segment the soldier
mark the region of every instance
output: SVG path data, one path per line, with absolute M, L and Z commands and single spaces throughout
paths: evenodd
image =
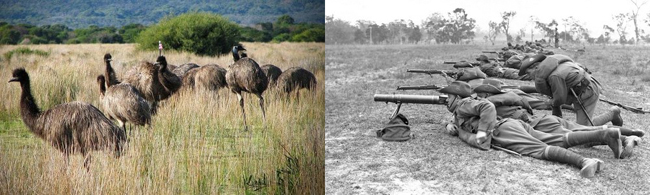
M 619 158 L 626 158 L 632 155 L 634 147 L 641 141 L 640 137 L 644 137 L 644 132 L 640 130 L 631 129 L 618 126 L 587 126 L 578 124 L 561 118 L 556 116 L 543 114 L 544 115 L 533 115 L 532 110 L 526 99 L 511 92 L 506 92 L 499 87 L 491 84 L 484 84 L 477 87 L 472 90 L 480 97 L 485 98 L 494 104 L 498 117 L 518 119 L 529 123 L 533 129 L 543 132 L 553 134 L 563 134 L 572 132 L 587 131 L 591 131 L 614 128 L 619 130 L 621 133 L 620 139 L 624 147 Z
M 532 109 L 539 110 L 552 110 L 551 105 L 551 101 L 547 100 L 538 99 L 538 98 L 528 93 L 538 93 L 534 86 L 520 86 L 519 88 L 513 89 L 508 88 L 504 90 L 501 86 L 506 85 L 502 81 L 495 79 L 484 79 L 481 84 L 488 84 L 493 85 L 502 90 L 506 92 L 512 92 L 525 99 L 530 105 Z M 565 104 L 560 107 L 563 109 L 573 110 L 573 107 Z M 525 89 L 526 91 L 521 90 Z
M 469 84 L 459 81 L 455 81 L 439 91 L 449 95 L 447 102 L 447 107 L 454 117 L 453 123 L 448 124 L 446 128 L 449 133 L 453 135 L 457 134 L 461 140 L 474 147 L 486 150 L 493 144 L 497 145 L 534 158 L 569 164 L 581 168 L 580 175 L 587 178 L 594 177 L 596 173 L 601 171 L 603 161 L 595 158 L 586 158 L 565 148 L 587 143 L 598 142 L 606 142 L 617 159 L 621 153 L 620 132 L 616 129 L 612 129 L 583 132 L 573 132 L 562 134 L 550 134 L 535 130 L 527 123 L 520 120 L 508 118 L 504 119 L 498 119 L 494 104 L 483 98 L 472 97 Z
M 480 62 L 480 69 L 489 77 L 496 77 L 510 79 L 516 79 L 520 80 L 525 77 L 518 75 L 519 71 L 518 69 L 508 68 L 503 67 L 503 66 L 496 62 L 490 61 L 487 56 L 483 55 L 480 55 L 476 60 Z
M 592 77 L 582 65 L 574 62 L 567 56 L 561 54 L 546 56 L 542 54 L 538 54 L 528 60 L 524 61 L 520 70 L 519 75 L 525 75 L 528 68 L 538 62 L 537 69 L 533 72 L 536 90 L 543 94 L 552 97 L 552 112 L 554 116 L 562 117 L 562 113 L 560 106 L 564 104 L 573 104 L 574 111 L 576 114 L 576 123 L 583 125 L 588 125 L 597 126 L 605 124 L 611 121 L 614 126 L 623 126 L 623 120 L 620 115 L 620 109 L 617 107 L 611 107 L 607 113 L 594 117 L 595 108 L 599 98 L 601 87 L 599 83 Z

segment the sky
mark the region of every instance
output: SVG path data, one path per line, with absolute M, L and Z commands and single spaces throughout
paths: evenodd
M 518 12 L 511 21 L 510 34 L 514 34 L 524 27 L 528 34 L 533 26 L 529 21 L 531 16 L 536 16 L 541 22 L 548 23 L 554 18 L 559 24 L 558 30 L 563 32 L 562 19 L 572 16 L 588 29 L 592 37 L 596 37 L 603 33 L 603 25 L 608 25 L 616 30 L 616 24 L 612 17 L 620 13 L 636 10 L 634 4 L 629 0 L 506 0 L 411 0 L 389 1 L 363 0 L 325 0 L 325 14 L 349 22 L 354 25 L 357 20 L 370 20 L 382 25 L 398 19 L 412 20 L 415 24 L 419 25 L 430 15 L 437 12 L 445 16 L 456 8 L 463 8 L 470 18 L 474 18 L 478 27 L 482 31 L 487 31 L 489 21 L 501 22 L 500 12 L 513 11 Z M 644 20 L 648 18 L 647 14 L 650 13 L 650 3 L 646 3 L 639 12 L 638 23 L 640 28 L 650 34 L 650 27 Z M 634 26 L 630 20 L 627 27 L 628 37 L 634 37 Z M 635 0 L 640 3 L 650 0 Z

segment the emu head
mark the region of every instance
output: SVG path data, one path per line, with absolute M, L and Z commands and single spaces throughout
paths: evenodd
M 235 62 L 239 60 L 240 58 L 239 53 L 237 52 L 241 51 L 245 51 L 246 50 L 243 46 L 239 45 L 235 45 L 237 46 L 233 46 L 232 52 L 233 56 Z
M 18 68 L 14 70 L 12 74 L 13 78 L 10 79 L 9 82 L 18 82 L 22 83 L 29 82 L 29 77 L 27 72 L 26 72 L 24 68 Z
M 106 53 L 104 56 L 104 60 L 105 62 L 112 61 L 112 57 L 110 53 Z
M 163 56 L 158 56 L 157 61 L 156 59 L 156 64 L 160 65 L 160 70 L 163 71 L 164 71 L 165 68 L 166 70 L 167 65 L 168 65 L 165 57 Z

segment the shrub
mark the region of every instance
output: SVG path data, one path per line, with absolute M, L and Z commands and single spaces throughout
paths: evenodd
M 33 54 L 43 56 L 49 56 L 50 53 L 48 52 L 36 49 L 32 50 L 26 47 L 19 47 L 4 54 L 4 58 L 8 61 L 10 61 L 13 55 L 16 54 L 26 55 Z
M 174 17 L 166 17 L 157 24 L 153 25 L 142 31 L 136 39 L 139 49 L 150 50 L 154 50 L 158 48 L 158 41 L 162 41 L 164 48 L 191 52 L 200 55 L 214 56 L 228 53 L 233 45 L 239 44 L 240 36 L 238 25 L 221 16 L 208 13 L 187 13 Z

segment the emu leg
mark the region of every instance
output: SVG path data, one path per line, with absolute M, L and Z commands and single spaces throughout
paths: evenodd
M 244 101 L 242 95 L 238 93 L 239 94 L 237 94 L 241 109 L 242 109 L 243 120 L 244 124 L 244 130 L 247 131 L 248 129 L 246 122 L 246 118 L 244 108 Z
M 264 99 L 261 94 L 255 94 L 257 95 L 259 99 L 259 103 L 262 111 L 263 113 L 263 118 L 265 121 L 265 112 L 264 103 Z

